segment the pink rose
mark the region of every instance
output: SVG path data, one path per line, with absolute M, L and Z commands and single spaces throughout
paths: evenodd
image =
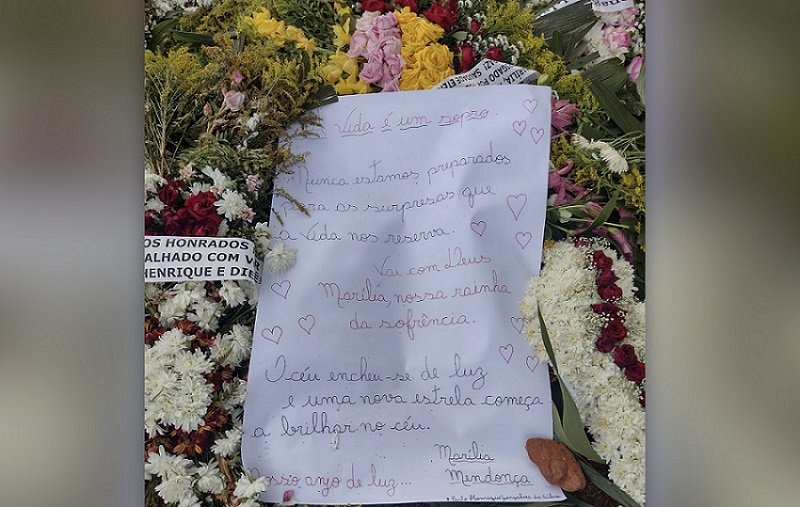
M 224 103 L 232 112 L 236 112 L 242 109 L 245 99 L 245 94 L 238 91 L 231 90 L 226 92 L 224 96 Z
M 372 59 L 368 60 L 359 74 L 362 80 L 368 83 L 378 83 L 383 77 L 383 62 L 379 55 L 375 55 Z
M 644 59 L 642 55 L 636 55 L 631 61 L 626 70 L 630 77 L 630 81 L 636 82 L 639 78 L 640 73 L 644 64 Z
M 628 49 L 631 45 L 631 37 L 628 31 L 618 27 L 608 26 L 603 29 L 603 38 L 611 49 Z
M 386 55 L 384 59 L 384 79 L 387 75 L 395 78 L 400 76 L 404 67 L 404 62 L 402 58 L 399 54 L 394 54 L 390 55 Z

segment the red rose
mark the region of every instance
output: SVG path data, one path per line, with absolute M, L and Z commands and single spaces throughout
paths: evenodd
M 366 0 L 362 2 L 362 8 L 366 11 L 383 12 L 392 8 L 385 2 L 381 0 Z
M 469 43 L 463 42 L 458 47 L 458 54 L 460 61 L 459 72 L 465 72 L 473 68 L 476 63 L 475 52 L 473 48 Z
M 613 354 L 614 363 L 623 368 L 634 364 L 639 361 L 634 348 L 631 344 L 625 344 L 615 348 Z
M 623 321 L 625 313 L 620 307 L 613 303 L 601 303 L 591 305 L 593 312 L 598 314 L 618 317 Z
M 616 345 L 615 340 L 601 336 L 601 337 L 596 340 L 595 344 L 597 349 L 602 352 L 607 353 L 612 351 Z
M 637 360 L 634 364 L 625 367 L 624 372 L 627 379 L 639 384 L 644 380 L 646 376 L 645 365 L 643 362 Z
M 618 341 L 624 339 L 627 335 L 627 330 L 620 320 L 616 318 L 614 318 L 606 324 L 601 330 L 601 336 Z
M 599 250 L 592 251 L 592 262 L 594 266 L 601 270 L 606 270 L 611 268 L 613 262 L 611 258 L 605 255 L 603 251 Z
M 456 24 L 457 20 L 456 9 L 457 11 L 457 4 L 456 0 L 451 0 L 448 2 L 434 1 L 428 9 L 423 12 L 423 16 L 430 21 L 439 25 L 446 31 L 448 31 Z
M 395 0 L 395 5 L 398 9 L 402 9 L 402 7 L 408 7 L 413 12 L 418 13 L 418 6 L 416 0 Z
M 470 24 L 470 32 L 475 35 L 483 35 L 484 31 L 481 24 L 476 20 L 472 20 Z
M 199 221 L 195 221 L 186 225 L 183 230 L 183 235 L 196 237 L 205 236 L 216 236 L 223 218 L 216 214 L 214 215 L 209 215 L 205 220 Z
M 191 196 L 186 201 L 184 207 L 193 218 L 197 220 L 203 220 L 212 215 L 216 215 L 215 198 L 212 192 L 208 191 L 204 191 Z
M 161 187 L 158 191 L 158 197 L 166 206 L 174 206 L 180 197 L 180 190 L 182 186 L 182 182 L 179 180 L 174 180 L 171 176 L 166 176 L 167 184 Z
M 610 269 L 603 269 L 599 274 L 596 279 L 596 283 L 598 287 L 603 287 L 611 285 L 619 279 Z
M 603 300 L 609 301 L 617 299 L 622 296 L 622 289 L 614 283 L 607 286 L 598 287 L 598 293 Z
M 155 228 L 156 224 L 156 217 L 159 215 L 153 210 L 146 210 L 144 216 L 144 221 L 145 235 L 156 235 L 157 233 Z
M 185 209 L 180 209 L 177 213 L 170 208 L 164 208 L 161 213 L 161 214 L 165 235 L 179 235 L 185 224 L 187 217 L 187 213 Z
M 501 61 L 503 57 L 503 53 L 502 49 L 497 46 L 492 46 L 486 53 L 485 58 L 497 61 Z

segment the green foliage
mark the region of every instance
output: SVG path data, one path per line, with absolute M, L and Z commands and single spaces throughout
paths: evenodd
M 332 25 L 336 23 L 336 14 L 332 2 L 324 0 L 268 0 L 267 4 L 273 16 L 289 24 L 300 28 L 305 32 L 306 36 L 317 40 L 319 45 L 323 47 L 331 47 L 333 43 L 333 36 Z
M 176 165 L 179 152 L 192 145 L 204 128 L 203 108 L 206 102 L 211 101 L 218 92 L 216 86 L 220 78 L 221 68 L 214 64 L 204 64 L 199 56 L 185 48 L 177 48 L 165 54 L 158 54 L 148 50 L 145 54 L 145 89 L 144 120 L 145 134 L 145 162 L 160 174 L 168 174 Z

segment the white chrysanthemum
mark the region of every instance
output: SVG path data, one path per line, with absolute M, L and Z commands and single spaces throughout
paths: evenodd
M 247 382 L 239 378 L 235 378 L 230 382 L 223 383 L 222 397 L 221 404 L 223 409 L 229 412 L 234 420 L 237 418 L 235 412 L 240 411 L 245 399 Z
M 195 323 L 203 329 L 208 330 L 216 327 L 218 318 L 222 312 L 222 308 L 219 303 L 209 300 L 202 300 L 194 303 L 191 308 L 192 313 L 188 313 L 186 316 L 187 319 Z
M 598 142 L 599 154 L 602 159 L 607 162 L 609 171 L 620 174 L 628 171 L 628 164 L 625 158 L 615 149 L 610 145 L 604 142 Z
M 196 485 L 199 491 L 206 493 L 219 494 L 224 490 L 224 481 L 217 465 L 216 461 L 212 460 L 209 464 L 200 463 L 196 471 L 198 478 L 196 482 Z
M 624 323 L 629 333 L 624 342 L 632 345 L 640 359 L 644 359 L 645 349 L 644 303 L 634 299 L 633 268 L 603 241 L 597 241 L 579 248 L 566 240 L 547 247 L 543 252 L 544 267 L 539 276 L 532 281 L 520 307 L 527 322 L 526 331 L 541 358 L 547 358 L 541 339 L 536 313 L 537 303 L 545 320 L 563 381 L 567 384 L 587 427 L 594 438 L 594 448 L 613 470 L 609 478 L 644 506 L 645 413 L 638 400 L 638 388 L 626 378 L 610 354 L 599 352 L 594 345 L 602 325 L 602 318 L 591 310 L 591 305 L 602 302 L 596 291 L 596 270 L 590 262 L 590 252 L 599 249 L 612 259 L 612 269 L 619 279 L 616 283 L 623 290 L 623 297 L 615 303 L 626 312 Z M 592 144 L 581 138 L 574 138 L 576 144 Z
M 233 428 L 227 431 L 226 430 L 224 437 L 217 439 L 212 447 L 214 453 L 224 457 L 230 457 L 238 451 L 241 442 L 242 432 L 239 428 Z
M 161 480 L 160 484 L 155 488 L 159 496 L 167 503 L 177 503 L 188 497 L 194 497 L 192 486 L 193 481 L 191 477 L 184 475 L 174 475 Z
M 255 241 L 257 252 L 263 255 L 264 253 L 268 251 L 272 235 L 271 231 L 266 222 L 260 222 L 255 225 Z
M 202 504 L 199 498 L 193 494 L 187 494 L 178 502 L 177 507 L 202 507 Z
M 226 280 L 222 282 L 221 286 L 218 293 L 229 307 L 235 307 L 240 305 L 247 300 L 246 294 L 235 281 Z
M 201 192 L 209 191 L 213 188 L 211 184 L 196 181 L 191 184 L 189 188 L 189 195 L 193 195 L 197 194 Z
M 209 166 L 207 166 L 202 169 L 202 173 L 212 179 L 213 182 L 210 188 L 211 191 L 217 194 L 221 193 L 232 185 L 233 181 L 226 175 L 218 169 L 213 168 Z
M 155 475 L 160 477 L 183 476 L 190 475 L 189 470 L 191 466 L 191 461 L 181 456 L 174 455 L 165 450 L 164 446 L 161 445 L 158 452 L 150 452 L 145 462 L 144 468 L 146 474 Z
M 158 188 L 166 183 L 166 179 L 160 175 L 155 173 L 146 171 L 144 177 L 144 188 L 147 193 L 156 193 Z
M 215 206 L 217 207 L 220 214 L 224 215 L 226 219 L 231 220 L 239 218 L 249 208 L 245 199 L 240 193 L 230 190 L 225 190 L 222 194 L 220 199 L 215 202 Z
M 155 197 L 150 199 L 145 202 L 145 210 L 151 210 L 157 212 L 161 212 L 165 205 L 159 198 Z
M 277 274 L 287 271 L 295 263 L 296 257 L 296 251 L 288 246 L 283 242 L 277 242 L 266 255 L 265 258 L 266 266 L 272 273 Z
M 252 342 L 252 332 L 246 327 L 235 323 L 230 331 L 221 337 L 221 340 L 225 341 L 228 346 L 225 357 L 221 360 L 221 364 L 226 365 L 238 366 L 249 354 Z
M 234 491 L 234 495 L 239 498 L 255 498 L 267 489 L 267 482 L 265 477 L 260 477 L 256 479 L 252 480 L 243 474 L 236 484 Z

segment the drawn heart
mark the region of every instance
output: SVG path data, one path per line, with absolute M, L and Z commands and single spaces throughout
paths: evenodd
M 537 127 L 532 127 L 530 131 L 530 134 L 533 141 L 536 145 L 541 140 L 544 134 L 544 129 L 536 128 Z
M 516 331 L 520 334 L 522 334 L 524 326 L 524 320 L 521 318 L 517 318 L 519 317 L 512 316 L 510 319 L 512 325 Z
M 531 113 L 533 113 L 536 109 L 538 105 L 538 100 L 536 99 L 526 99 L 528 100 L 524 100 L 522 104 L 525 109 Z
M 533 356 L 528 355 L 526 359 L 526 365 L 529 370 L 530 370 L 533 374 L 540 363 L 539 357 Z
M 475 221 L 471 222 L 470 226 L 473 232 L 477 234 L 482 237 L 482 236 L 486 229 L 486 223 L 482 220 L 476 222 Z
M 514 352 L 512 344 L 508 344 L 497 348 L 500 354 L 507 364 L 510 363 L 511 358 Z
M 512 128 L 515 133 L 520 136 L 523 134 L 527 126 L 527 125 L 526 121 L 522 120 L 523 121 L 514 121 L 512 125 Z
M 298 319 L 298 323 L 299 327 L 305 331 L 309 336 L 315 324 L 315 318 L 313 314 L 308 314 Z
M 515 236 L 516 241 L 520 247 L 524 250 L 532 240 L 532 234 L 529 232 L 517 232 Z
M 526 194 L 522 193 L 521 194 L 509 195 L 506 199 L 508 207 L 512 213 L 515 221 L 518 219 L 527 202 L 527 198 Z
M 278 326 L 274 326 L 270 329 L 265 328 L 261 332 L 262 337 L 276 344 L 279 344 L 283 333 L 282 327 Z
M 270 288 L 272 292 L 285 299 L 286 299 L 289 291 L 291 287 L 291 282 L 288 280 L 284 280 L 279 283 L 275 283 L 271 284 Z

